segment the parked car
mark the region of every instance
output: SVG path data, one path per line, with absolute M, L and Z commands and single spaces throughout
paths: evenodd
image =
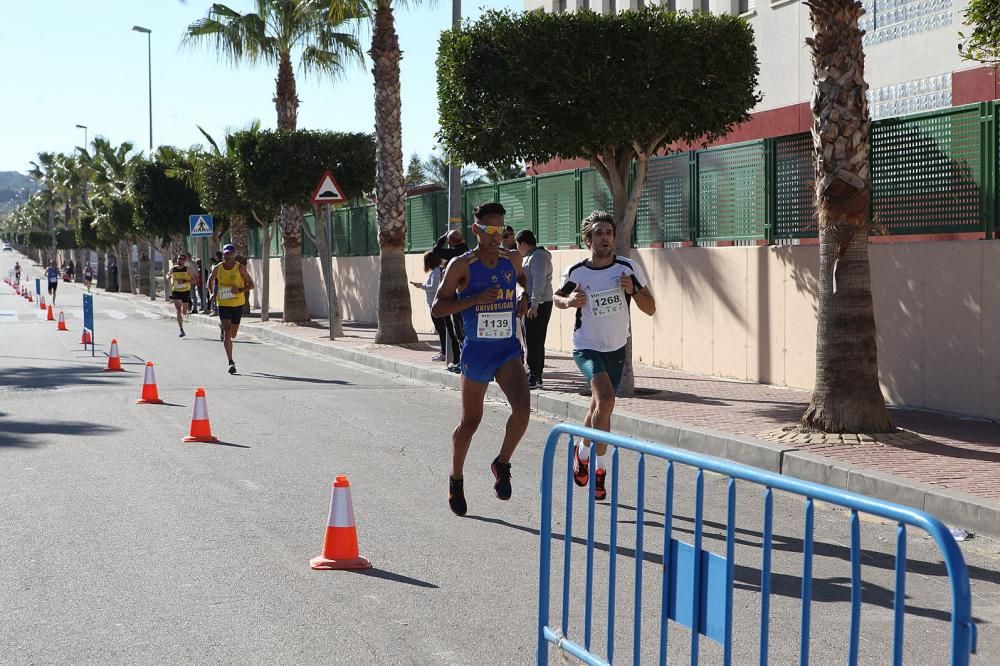
M 13 249 L 10 243 L 4 242 L 2 245 L 2 251 L 13 251 Z

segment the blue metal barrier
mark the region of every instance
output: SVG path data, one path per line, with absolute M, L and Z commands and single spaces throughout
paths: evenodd
M 861 613 L 861 560 L 859 511 L 897 522 L 892 664 L 902 664 L 905 603 L 906 525 L 924 530 L 938 545 L 951 585 L 951 665 L 966 666 L 976 647 L 976 628 L 972 621 L 969 579 L 962 553 L 945 525 L 929 514 L 897 504 L 783 476 L 755 468 L 574 425 L 557 424 L 546 441 L 542 465 L 537 664 L 547 665 L 550 643 L 590 665 L 606 665 L 614 662 L 619 449 L 638 452 L 636 491 L 635 586 L 633 605 L 633 653 L 627 663 L 640 664 L 644 502 L 646 456 L 666 460 L 664 527 L 662 563 L 659 664 L 667 664 L 668 618 L 691 629 L 691 664 L 698 664 L 700 634 L 722 644 L 724 665 L 732 662 L 732 607 L 737 479 L 764 487 L 763 541 L 760 580 L 761 610 L 758 663 L 768 664 L 771 561 L 774 489 L 805 497 L 800 633 L 800 664 L 809 664 L 814 508 L 815 499 L 850 509 L 851 553 L 851 607 L 848 664 L 857 664 Z M 585 598 L 583 644 L 569 638 L 573 497 L 575 485 L 572 481 L 575 437 L 612 445 L 611 466 L 607 647 L 604 660 L 592 652 L 595 497 L 593 491 L 597 464 L 589 465 Z M 555 457 L 561 441 L 567 453 L 561 626 L 549 627 L 553 481 Z M 705 471 L 727 476 L 726 557 L 702 550 Z M 693 545 L 672 539 L 674 464 L 686 465 L 696 470 Z
M 90 344 L 93 357 L 96 355 L 96 337 L 94 333 L 94 317 L 93 294 L 83 294 L 83 325 L 84 331 L 89 332 L 90 336 Z M 86 350 L 86 343 L 84 343 L 84 350 Z

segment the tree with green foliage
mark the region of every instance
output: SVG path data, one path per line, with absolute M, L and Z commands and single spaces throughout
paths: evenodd
M 496 168 L 523 160 L 541 163 L 560 157 L 588 159 L 610 189 L 617 230 L 615 252 L 628 257 L 635 218 L 651 158 L 679 144 L 715 140 L 749 118 L 749 112 L 761 99 L 757 91 L 758 66 L 753 30 L 744 19 L 730 15 L 674 13 L 661 5 L 640 10 L 602 15 L 587 10 L 567 13 L 488 11 L 479 20 L 442 33 L 437 61 L 439 137 L 447 151 L 463 161 Z M 621 393 L 629 396 L 634 389 L 630 348 Z
M 425 182 L 431 183 L 443 188 L 448 188 L 450 165 L 442 155 L 432 152 L 422 164 Z M 481 173 L 473 166 L 464 165 L 461 170 L 460 179 L 463 186 L 469 186 L 478 185 L 486 182 Z
M 409 188 L 417 187 L 425 184 L 426 180 L 421 159 L 417 153 L 412 154 L 409 162 L 404 180 L 405 186 Z
M 329 169 L 345 180 L 339 184 L 353 197 L 371 187 L 374 177 L 374 149 L 371 136 L 362 134 L 342 134 L 306 131 L 265 131 L 257 134 L 241 132 L 234 135 L 233 149 L 238 191 L 247 199 L 255 216 L 271 214 L 280 209 L 301 211 L 303 207 L 311 205 L 310 198 L 317 182 L 325 170 Z M 285 246 L 285 283 L 283 321 L 288 322 L 304 322 L 309 320 L 302 275 L 301 236 L 297 244 Z M 302 233 L 302 219 L 297 226 Z
M 969 0 L 964 12 L 964 25 L 971 29 L 971 33 L 959 32 L 960 41 L 958 45 L 959 53 L 963 59 L 979 62 L 995 66 L 1000 65 L 1000 0 Z
M 758 64 L 752 29 L 744 19 L 730 15 L 675 13 L 658 6 L 604 15 L 586 11 L 567 13 L 488 11 L 478 21 L 442 33 L 438 58 L 439 137 L 447 150 L 467 162 L 496 167 L 522 161 L 542 163 L 558 157 L 588 159 L 612 192 L 617 232 L 616 253 L 629 255 L 632 228 L 651 158 L 679 143 L 718 139 L 749 118 L 749 112 L 761 99 L 757 91 Z
M 526 173 L 524 164 L 520 162 L 514 162 L 507 164 L 501 164 L 484 167 L 485 180 L 490 183 L 497 183 L 508 180 L 512 180 L 525 177 Z

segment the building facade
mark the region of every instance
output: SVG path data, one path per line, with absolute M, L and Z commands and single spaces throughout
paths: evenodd
M 996 99 L 998 95 L 996 77 L 990 68 L 961 59 L 958 49 L 967 2 L 960 0 L 862 0 L 868 13 L 861 20 L 865 29 L 866 79 L 869 85 L 870 114 L 874 120 Z M 744 15 L 755 30 L 760 67 L 759 84 L 763 99 L 752 112 L 752 117 L 718 144 L 780 136 L 809 131 L 811 123 L 809 101 L 812 94 L 812 65 L 805 40 L 811 33 L 808 7 L 800 0 L 667 0 L 667 7 L 678 10 L 701 10 Z M 525 0 L 525 9 L 558 12 L 587 8 L 604 13 L 638 8 L 656 0 Z M 534 167 L 536 174 L 578 166 L 575 162 L 560 161 Z

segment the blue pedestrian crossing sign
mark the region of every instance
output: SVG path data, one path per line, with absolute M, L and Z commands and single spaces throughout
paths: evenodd
M 213 234 L 213 219 L 211 215 L 205 214 L 189 215 L 190 236 L 195 237 L 211 237 Z

